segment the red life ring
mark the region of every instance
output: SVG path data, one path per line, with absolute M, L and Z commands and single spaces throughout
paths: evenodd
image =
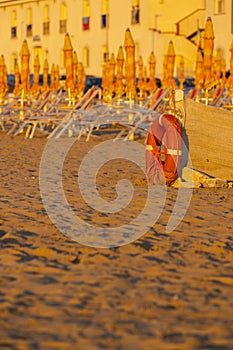
M 170 185 L 177 179 L 179 167 L 181 162 L 182 148 L 182 133 L 181 124 L 175 116 L 168 114 L 162 114 L 153 120 L 153 121 L 149 128 L 146 143 L 146 172 L 149 183 L 153 184 L 157 183 Z

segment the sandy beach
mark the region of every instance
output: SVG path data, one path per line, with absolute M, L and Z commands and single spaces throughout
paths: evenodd
M 172 233 L 166 232 L 166 226 L 176 199 L 178 188 L 168 188 L 164 207 L 156 223 L 138 239 L 128 244 L 111 248 L 97 248 L 83 245 L 64 235 L 51 221 L 42 202 L 39 184 L 40 163 L 43 151 L 48 140 L 42 136 L 25 140 L 23 136 L 11 137 L 1 133 L 0 238 L 0 350 L 77 350 L 109 349 L 114 350 L 228 350 L 233 349 L 233 212 L 233 188 L 202 188 L 193 190 L 191 202 L 183 219 Z M 147 195 L 147 183 L 144 175 L 135 165 L 117 160 L 100 170 L 97 182 L 101 196 L 106 199 L 114 198 L 116 179 L 128 177 L 134 185 L 135 193 L 132 202 L 124 212 L 109 215 L 99 214 L 84 203 L 77 185 L 77 169 L 85 154 L 103 139 L 99 137 L 87 142 L 83 140 L 75 142 L 64 165 L 63 187 L 68 201 L 74 212 L 93 226 L 119 226 L 139 214 Z

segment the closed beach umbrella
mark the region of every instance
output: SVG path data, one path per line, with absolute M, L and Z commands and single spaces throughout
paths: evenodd
M 0 91 L 1 99 L 5 94 L 4 78 L 4 68 L 5 64 L 4 57 L 2 54 L 0 57 Z
M 4 69 L 3 78 L 5 90 L 6 93 L 8 90 L 8 73 L 6 64 L 4 64 Z
M 110 60 L 107 60 L 105 66 L 105 98 L 108 98 L 106 99 L 111 100 L 112 96 L 111 87 L 111 75 Z
M 185 79 L 184 74 L 184 58 L 181 54 L 180 61 L 180 68 L 179 77 L 180 89 L 183 89 L 183 84 Z
M 108 61 L 104 63 L 102 67 L 102 81 L 103 95 L 104 99 L 106 97 L 108 93 L 107 90 L 107 64 Z
M 55 65 L 54 73 L 55 77 L 55 90 L 59 90 L 61 86 L 60 83 L 60 74 L 59 65 Z
M 78 74 L 77 76 L 78 70 L 78 57 L 76 51 L 74 51 L 73 54 L 73 71 L 74 85 L 76 88 L 78 80 Z
M 204 68 L 204 86 L 208 86 L 208 84 L 210 84 L 212 80 L 212 59 L 214 44 L 214 38 L 213 25 L 212 21 L 210 17 L 208 17 L 206 23 L 203 37 L 204 41 L 204 58 L 203 62 Z
M 143 69 L 144 63 L 143 65 L 143 60 L 142 56 L 139 56 L 138 62 L 137 67 L 138 65 L 138 78 L 137 87 L 141 92 L 141 90 L 143 86 Z
M 21 61 L 21 89 L 24 90 L 24 94 L 25 94 L 29 91 L 30 87 L 30 73 L 29 68 L 30 54 L 27 42 L 28 41 L 24 40 L 22 45 L 20 53 Z
M 68 33 L 65 36 L 64 45 L 64 49 L 63 47 L 65 59 L 66 77 L 65 89 L 68 91 L 73 92 L 74 90 L 74 86 L 73 67 L 73 48 L 72 46 L 70 37 Z
M 126 54 L 125 65 L 125 78 L 126 94 L 129 99 L 134 99 L 136 95 L 136 74 L 135 53 L 135 44 L 129 28 L 128 27 L 125 33 L 125 37 L 124 46 Z
M 43 71 L 43 90 L 45 91 L 49 89 L 48 82 L 49 67 L 48 60 L 46 59 L 44 60 Z
M 156 61 L 155 57 L 154 52 L 151 52 L 149 59 L 149 81 L 147 85 L 147 89 L 151 95 L 155 91 L 157 87 L 155 77 L 155 73 Z
M 83 62 L 78 62 L 78 95 L 81 97 L 82 96 L 84 92 L 86 79 L 86 75 L 84 67 L 82 63 Z
M 15 83 L 13 92 L 17 97 L 20 93 L 20 75 L 18 63 L 16 62 L 14 70 L 14 73 Z
M 124 59 L 124 55 L 123 48 L 121 45 L 118 50 L 116 61 L 116 74 L 115 91 L 116 95 L 118 98 L 122 96 L 124 92 L 123 73 Z
M 31 90 L 31 91 L 34 95 L 38 95 L 40 91 L 39 84 L 39 78 L 40 66 L 39 57 L 37 54 L 34 59 L 34 69 L 33 80 L 33 84 Z
M 222 59 L 220 50 L 217 50 L 216 55 L 214 61 L 214 77 L 216 81 L 218 84 L 219 86 L 221 83 L 221 75 L 222 67 L 221 62 L 222 64 Z
M 109 64 L 109 89 L 111 97 L 114 91 L 114 84 L 115 74 L 115 70 L 116 62 L 114 54 L 112 53 L 110 57 Z
M 163 71 L 162 82 L 162 86 L 165 87 L 167 86 L 167 78 L 168 74 L 167 69 L 167 55 L 164 55 L 163 62 Z
M 55 73 L 56 68 L 55 70 L 55 64 L 53 63 L 51 67 L 51 82 L 50 89 L 53 91 L 57 90 L 56 89 L 56 85 L 55 78 L 56 80 Z
M 233 40 L 232 40 L 229 50 L 231 54 L 230 57 L 230 75 L 227 80 L 226 85 L 229 88 L 227 89 L 232 89 L 233 87 Z
M 142 89 L 145 94 L 147 93 L 147 69 L 146 64 L 143 68 L 143 82 Z
M 204 78 L 204 74 L 203 59 L 202 54 L 200 50 L 198 50 L 196 55 L 195 72 L 195 86 L 196 90 L 198 90 L 203 87 Z
M 222 85 L 225 85 L 226 79 L 226 59 L 224 58 L 223 57 L 221 63 L 222 79 Z
M 112 78 L 111 65 L 110 60 L 111 59 L 107 60 L 103 68 L 103 74 L 104 78 L 103 83 L 103 95 L 104 99 L 106 102 L 111 100 L 112 98 Z
M 168 45 L 168 49 L 166 57 L 167 59 L 167 86 L 173 89 L 177 89 L 175 88 L 177 87 L 174 79 L 174 69 L 175 57 L 175 53 L 174 46 L 172 41 L 170 41 Z

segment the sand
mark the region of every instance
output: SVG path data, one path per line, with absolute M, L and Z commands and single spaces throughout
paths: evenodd
M 185 216 L 173 232 L 166 232 L 166 226 L 176 200 L 178 188 L 168 188 L 164 207 L 157 221 L 143 236 L 128 244 L 111 248 L 96 248 L 80 244 L 66 236 L 51 222 L 42 202 L 39 185 L 39 172 L 41 156 L 48 140 L 41 136 L 27 141 L 21 135 L 13 139 L 1 132 L 0 240 L 0 349 L 23 350 L 88 349 L 138 350 L 189 349 L 228 350 L 233 349 L 233 271 L 232 267 L 233 249 L 233 188 L 212 189 L 202 188 L 193 190 L 191 201 Z M 103 139 L 95 138 L 88 142 L 81 140 L 74 144 L 64 167 L 64 191 L 73 210 L 91 225 L 104 226 L 117 226 L 138 215 L 147 196 L 147 184 L 143 173 L 132 164 L 117 160 L 100 172 L 97 182 L 100 193 L 106 199 L 114 198 L 115 178 L 129 176 L 135 188 L 133 202 L 124 212 L 107 215 L 100 215 L 86 205 L 80 195 L 77 183 L 77 169 L 86 152 Z

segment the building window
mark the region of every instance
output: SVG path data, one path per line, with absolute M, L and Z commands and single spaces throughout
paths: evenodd
M 61 11 L 60 28 L 60 33 L 63 34 L 67 32 L 67 9 L 65 4 L 63 2 L 61 5 Z
M 101 28 L 106 28 L 107 26 L 107 14 L 102 14 L 101 17 Z
M 108 27 L 108 19 L 109 15 L 108 4 L 108 0 L 102 0 L 102 7 L 101 24 L 101 28 L 105 28 Z
M 49 35 L 50 31 L 50 23 L 48 22 L 44 22 L 43 25 L 43 35 Z
M 223 14 L 225 11 L 225 0 L 215 0 L 215 14 Z
M 32 12 L 31 8 L 28 8 L 27 11 L 27 18 L 26 31 L 26 35 L 27 37 L 31 37 L 32 35 Z
M 17 36 L 17 20 L 16 11 L 14 11 L 16 10 L 12 11 L 11 31 L 11 38 L 16 38 Z
M 17 36 L 17 28 L 15 27 L 11 27 L 11 38 L 16 38 Z
M 132 8 L 131 13 L 131 24 L 139 24 L 140 22 L 140 11 L 139 0 L 133 0 Z
M 49 9 L 48 5 L 45 5 L 44 8 L 44 14 L 43 29 L 43 35 L 49 35 L 50 33 L 50 29 L 49 14 Z
M 85 30 L 89 30 L 90 28 L 90 9 L 89 0 L 83 0 L 83 10 L 82 25 L 82 29 Z
M 88 47 L 84 47 L 83 52 L 83 64 L 85 68 L 88 67 L 89 67 L 89 49 Z
M 32 25 L 30 24 L 26 26 L 26 35 L 27 37 L 31 37 L 32 35 Z
M 83 17 L 82 22 L 82 26 L 83 30 L 89 30 L 90 28 L 90 24 L 89 21 L 90 23 L 89 19 L 90 21 L 89 17 Z

